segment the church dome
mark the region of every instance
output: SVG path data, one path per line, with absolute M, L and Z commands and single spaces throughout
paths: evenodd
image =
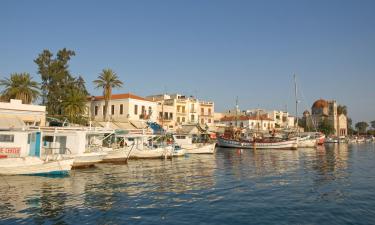
M 315 101 L 312 107 L 313 108 L 324 108 L 328 107 L 328 103 L 327 101 L 323 99 L 318 99 L 320 100 Z

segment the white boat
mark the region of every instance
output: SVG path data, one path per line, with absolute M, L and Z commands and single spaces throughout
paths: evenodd
M 53 161 L 46 161 L 42 160 L 38 157 L 32 156 L 17 158 L 10 158 L 0 159 L 0 174 L 3 175 L 64 175 L 68 174 L 72 167 L 74 159 L 65 159 Z
M 100 162 L 104 159 L 107 154 L 106 152 L 102 151 L 102 141 L 98 146 L 97 142 L 93 143 L 93 140 L 103 140 L 107 133 L 111 133 L 113 131 L 102 129 L 83 127 L 38 127 L 42 134 L 43 143 L 42 152 L 42 158 L 51 158 L 50 155 L 54 155 L 58 154 L 63 155 L 64 158 L 69 159 L 74 159 L 73 168 L 82 168 L 94 166 L 95 164 Z
M 298 147 L 301 148 L 315 148 L 317 146 L 317 142 L 316 138 L 312 138 L 309 136 L 305 136 L 307 137 L 302 137 L 298 139 Z
M 174 139 L 174 140 L 178 146 L 179 145 L 182 149 L 185 149 L 186 153 L 191 154 L 214 154 L 215 152 L 215 148 L 216 144 L 214 143 L 193 143 L 192 137 L 189 135 L 183 135 L 179 134 L 177 135 L 173 135 Z
M 339 143 L 339 140 L 336 138 L 330 137 L 325 139 L 325 143 L 329 143 L 327 144 L 334 143 Z
M 55 175 L 68 173 L 72 169 L 73 160 L 64 160 L 61 156 L 52 161 L 48 160 L 44 160 L 40 158 L 41 152 L 41 132 L 37 131 L 21 130 L 5 130 L 0 132 L 0 174 L 5 175 L 46 175 L 53 174 Z
M 107 155 L 104 159 L 104 162 L 116 162 L 126 161 L 129 159 L 142 159 L 163 158 L 167 158 L 183 156 L 185 155 L 185 150 L 179 148 L 172 144 L 167 144 L 160 141 L 162 136 L 154 135 L 148 135 L 140 133 L 136 134 L 129 133 L 127 134 L 122 134 L 116 135 L 117 142 L 122 143 L 123 147 L 115 147 L 115 146 L 111 149 L 106 149 Z
M 278 149 L 293 150 L 297 150 L 298 146 L 298 138 L 297 138 L 293 140 L 273 140 L 271 137 L 270 139 L 258 140 L 253 141 L 253 145 L 252 148 L 255 149 Z

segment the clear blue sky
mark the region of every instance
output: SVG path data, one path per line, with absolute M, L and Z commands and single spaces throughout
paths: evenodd
M 37 68 L 33 61 L 44 48 L 54 52 L 65 47 L 76 51 L 76 55 L 71 61 L 70 71 L 75 75 L 83 75 L 92 94 L 102 94 L 93 88 L 92 82 L 103 68 L 112 68 L 125 83 L 125 87 L 114 92 L 132 92 L 142 96 L 165 92 L 177 92 L 215 101 L 217 112 L 233 107 L 237 95 L 242 109 L 258 107 L 269 109 L 284 109 L 287 104 L 289 112 L 294 112 L 293 73 L 297 74 L 298 82 L 303 94 L 299 94 L 301 100 L 300 111 L 310 107 L 317 98 L 333 99 L 348 106 L 350 115 L 354 121 L 363 120 L 368 121 L 375 120 L 375 1 L 315 0 L 308 1 L 300 0 L 221 1 L 217 0 L 207 1 L 162 1 L 28 1 L 6 0 L 0 2 L 0 74 L 2 78 L 13 72 L 29 72 L 38 80 Z

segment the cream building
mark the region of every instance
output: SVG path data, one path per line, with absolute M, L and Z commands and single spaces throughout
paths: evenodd
M 158 121 L 159 123 L 163 122 L 164 127 L 166 123 L 169 129 L 174 129 L 182 125 L 191 124 L 196 124 L 198 123 L 202 126 L 209 126 L 209 127 L 214 125 L 214 103 L 207 101 L 201 101 L 191 96 L 189 97 L 183 95 L 177 94 L 168 95 L 162 94 L 158 95 L 147 96 L 146 99 L 158 102 L 158 111 L 159 115 L 164 114 L 164 121 Z M 165 117 L 167 114 L 168 112 L 168 117 Z
M 109 102 L 108 111 L 107 116 L 108 114 L 109 121 L 114 122 L 145 121 L 156 121 L 158 117 L 158 107 L 156 102 L 152 101 L 130 93 L 124 94 L 113 94 Z M 105 102 L 103 96 L 92 96 L 90 100 L 87 104 L 88 107 L 89 117 L 93 121 L 104 122 L 104 106 Z
M 40 126 L 45 126 L 46 120 L 46 107 L 44 106 L 35 105 L 27 104 L 22 104 L 22 101 L 20 100 L 11 99 L 10 102 L 0 102 L 0 119 L 4 119 L 9 118 L 13 119 L 15 118 L 22 121 L 27 125 Z

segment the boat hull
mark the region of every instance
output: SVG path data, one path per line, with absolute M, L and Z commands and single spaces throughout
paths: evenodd
M 23 158 L 9 158 L 0 160 L 0 174 L 3 175 L 48 175 L 64 175 L 68 174 L 72 167 L 74 159 L 66 159 L 55 161 L 47 161 L 47 162 L 36 157 L 25 157 Z
M 275 142 L 260 142 L 254 141 L 256 142 L 242 142 L 234 140 L 226 139 L 222 138 L 218 138 L 218 146 L 223 147 L 233 148 L 252 149 L 281 149 L 296 150 L 298 146 L 298 140 L 283 141 Z
M 191 154 L 214 154 L 215 152 L 215 144 L 192 144 L 190 145 L 182 145 L 181 148 L 185 149 L 186 153 Z
M 219 147 L 230 148 L 234 148 L 251 149 L 253 144 L 254 143 L 247 142 L 243 142 L 235 140 L 227 139 L 219 137 L 218 139 L 217 137 L 217 144 Z
M 315 139 L 302 139 L 304 138 L 298 140 L 298 147 L 301 148 L 315 148 L 317 145 L 317 140 Z
M 104 158 L 107 154 L 108 153 L 100 152 L 93 152 L 89 153 L 85 153 L 74 156 L 74 160 L 73 167 L 74 169 L 90 167 L 94 166 L 96 163 L 100 163 Z

